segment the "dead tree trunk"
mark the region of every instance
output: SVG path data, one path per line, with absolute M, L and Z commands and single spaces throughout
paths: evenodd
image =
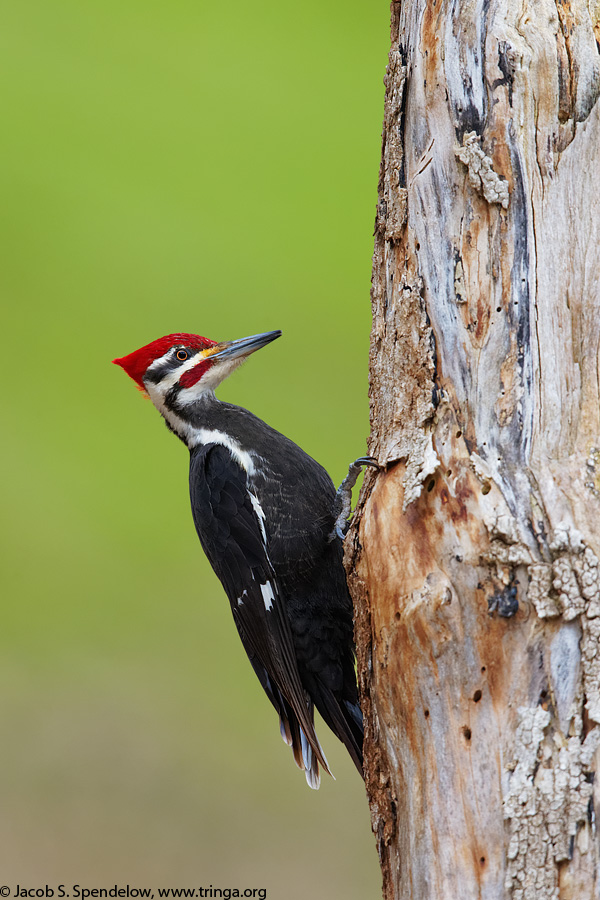
M 347 550 L 348 575 L 356 604 L 359 665 L 367 727 L 366 749 L 367 786 L 383 870 L 385 897 L 401 900 L 560 900 L 600 898 L 597 770 L 600 739 L 600 583 L 597 564 L 600 551 L 600 4 L 599 0 L 477 0 L 404 0 L 392 3 L 392 46 L 386 78 L 385 116 L 373 269 L 373 324 L 370 360 L 371 452 L 386 468 L 366 479 Z

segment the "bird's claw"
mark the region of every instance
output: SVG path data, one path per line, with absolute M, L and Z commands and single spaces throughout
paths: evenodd
M 375 468 L 380 468 L 380 465 L 374 457 L 364 456 L 366 457 L 361 457 L 356 460 L 351 464 L 351 468 L 355 466 L 361 466 L 368 465 Z
M 347 520 L 343 526 L 339 524 L 335 524 L 334 534 L 342 541 L 344 540 L 348 529 L 348 525 Z

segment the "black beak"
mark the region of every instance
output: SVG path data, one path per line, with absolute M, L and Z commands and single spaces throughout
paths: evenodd
M 282 332 L 280 330 L 276 330 L 232 341 L 223 342 L 216 347 L 215 352 L 209 353 L 209 358 L 213 360 L 226 359 L 231 360 L 249 355 L 259 349 L 281 336 Z

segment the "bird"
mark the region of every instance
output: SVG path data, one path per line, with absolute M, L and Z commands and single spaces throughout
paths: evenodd
M 228 598 L 237 630 L 256 676 L 279 717 L 280 732 L 311 789 L 320 786 L 320 768 L 332 774 L 314 727 L 314 707 L 347 749 L 359 773 L 363 775 L 363 723 L 356 678 L 352 604 L 343 567 L 343 540 L 350 508 L 350 492 L 363 465 L 376 463 L 364 456 L 350 466 L 349 473 L 337 492 L 327 471 L 295 443 L 244 408 L 216 399 L 215 389 L 254 352 L 282 336 L 279 330 L 221 343 L 189 332 L 169 334 L 113 361 L 125 371 L 156 407 L 168 427 L 187 447 L 190 453 L 189 486 L 193 521 L 203 549 Z

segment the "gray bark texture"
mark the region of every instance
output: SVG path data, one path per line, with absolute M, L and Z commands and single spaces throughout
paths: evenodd
M 372 282 L 373 323 L 370 356 L 371 453 L 383 467 L 366 475 L 356 516 L 346 542 L 346 563 L 355 604 L 359 673 L 366 724 L 366 775 L 387 900 L 591 900 L 599 897 L 600 729 L 600 527 L 600 0 L 404 0 L 393 3 Z

